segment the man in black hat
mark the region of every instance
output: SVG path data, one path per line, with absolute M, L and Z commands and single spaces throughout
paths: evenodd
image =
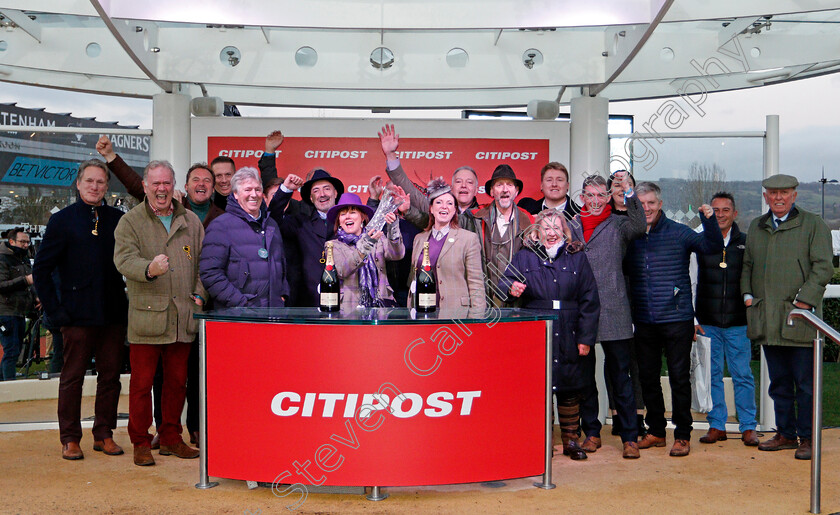
M 500 164 L 494 171 L 490 180 L 485 183 L 485 192 L 493 198 L 493 202 L 472 212 L 480 222 L 480 230 L 479 234 L 482 244 L 488 285 L 496 285 L 515 254 L 522 248 L 525 229 L 531 225 L 534 220 L 531 214 L 516 205 L 515 198 L 522 191 L 523 183 L 516 177 L 512 168 L 506 164 Z M 509 300 L 507 295 L 490 288 L 487 296 L 498 306 Z
M 817 332 L 799 319 L 791 326 L 787 324 L 787 315 L 793 308 L 808 309 L 822 317 L 822 300 L 826 285 L 833 276 L 831 234 L 824 221 L 818 216 L 795 206 L 797 179 L 791 175 L 778 174 L 761 181 L 769 212 L 753 220 L 748 231 L 741 278 L 741 290 L 747 310 L 747 337 L 763 346 L 770 379 L 769 393 L 774 402 L 777 434 L 759 445 L 759 450 L 770 451 L 796 448 L 795 459 L 811 459 L 813 365 L 812 344 Z
M 325 242 L 333 237 L 333 228 L 326 223 L 326 214 L 344 191 L 343 183 L 319 167 L 309 173 L 305 182 L 301 177 L 291 174 L 287 176 L 273 197 L 269 206 L 269 213 L 279 225 L 284 239 L 291 296 L 288 306 L 314 307 L 319 305 L 319 296 L 317 290 L 324 268 L 322 260 Z M 294 192 L 299 189 L 303 200 L 296 210 L 287 210 Z

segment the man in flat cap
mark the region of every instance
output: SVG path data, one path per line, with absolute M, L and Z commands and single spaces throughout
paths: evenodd
M 817 332 L 799 319 L 790 327 L 786 322 L 788 313 L 794 308 L 809 309 L 822 317 L 822 301 L 825 287 L 833 275 L 831 238 L 829 229 L 820 217 L 795 206 L 797 179 L 793 176 L 778 174 L 762 181 L 769 212 L 753 220 L 748 231 L 741 281 L 741 289 L 747 309 L 748 337 L 763 346 L 770 379 L 769 393 L 774 402 L 777 433 L 773 438 L 760 444 L 759 449 L 765 451 L 796 449 L 795 459 L 811 460 L 811 436 L 813 371 L 812 344 Z

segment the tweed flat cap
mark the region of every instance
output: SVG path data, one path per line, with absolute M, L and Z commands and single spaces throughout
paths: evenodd
M 799 183 L 796 177 L 789 175 L 781 174 L 777 174 L 763 180 L 761 185 L 766 189 L 787 189 L 796 188 L 799 184 Z

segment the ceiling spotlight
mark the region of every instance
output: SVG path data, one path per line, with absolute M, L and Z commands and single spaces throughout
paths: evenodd
M 148 50 L 153 53 L 158 53 L 160 52 L 160 48 L 158 47 L 152 47 Z

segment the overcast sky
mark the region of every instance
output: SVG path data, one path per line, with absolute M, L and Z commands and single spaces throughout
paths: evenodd
M 819 179 L 821 165 L 825 167 L 826 177 L 840 179 L 840 104 L 837 98 L 840 87 L 840 73 L 827 76 L 744 90 L 710 94 L 702 106 L 705 117 L 689 110 L 689 116 L 680 127 L 679 131 L 759 131 L 765 128 L 765 115 L 780 114 L 781 149 L 780 154 L 781 171 L 794 174 L 807 182 Z M 15 102 L 22 108 L 45 108 L 51 112 L 69 112 L 78 117 L 95 117 L 101 121 L 117 121 L 124 125 L 137 125 L 143 128 L 151 128 L 152 109 L 150 100 L 86 94 L 4 83 L 0 83 L 0 102 Z M 730 179 L 742 173 L 747 180 L 760 178 L 761 140 L 736 140 L 686 143 L 668 140 L 657 149 L 661 159 L 655 168 L 645 172 L 655 176 L 679 177 L 692 161 L 717 162 L 726 168 Z M 340 111 L 336 110 L 260 108 L 240 106 L 243 116 L 289 116 L 428 117 L 459 117 L 458 111 L 443 112 L 406 111 L 374 116 L 368 111 Z M 610 107 L 611 114 L 627 114 L 635 116 L 635 128 L 641 131 L 643 122 L 648 121 L 665 100 L 613 102 Z

